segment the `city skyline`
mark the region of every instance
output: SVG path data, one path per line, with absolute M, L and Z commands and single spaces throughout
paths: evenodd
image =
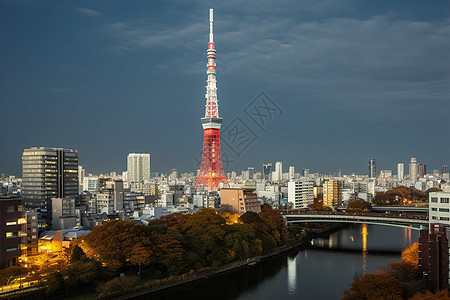
M 235 3 L 172 2 L 155 4 L 138 1 L 134 8 L 119 2 L 82 1 L 75 3 L 39 3 L 35 1 L 1 1 L 0 6 L 0 30 L 4 46 L 0 50 L 0 61 L 4 68 L 0 98 L 7 114 L 0 121 L 5 142 L 0 145 L 0 173 L 21 175 L 21 154 L 24 148 L 47 146 L 78 149 L 81 163 L 92 174 L 126 170 L 126 155 L 132 152 L 152 154 L 152 169 L 167 173 L 172 168 L 193 172 L 197 170 L 195 158 L 200 157 L 202 136 L 198 122 L 204 107 L 204 46 L 208 39 L 207 10 L 213 6 L 218 17 L 215 27 L 220 54 L 218 59 L 221 111 L 225 129 L 263 89 L 282 110 L 282 115 L 262 129 L 244 116 L 242 120 L 259 137 L 238 156 L 225 146 L 223 150 L 234 162 L 224 169 L 226 173 L 281 160 L 286 167 L 309 168 L 311 172 L 330 173 L 336 172 L 366 174 L 368 158 L 376 158 L 378 170 L 395 169 L 398 162 L 408 163 L 411 156 L 427 166 L 429 173 L 448 163 L 449 140 L 442 138 L 450 123 L 445 113 L 448 109 L 448 54 L 450 25 L 445 1 L 436 1 L 431 4 L 417 1 L 380 2 L 377 7 L 355 1 L 315 1 L 278 3 L 267 1 L 242 5 Z

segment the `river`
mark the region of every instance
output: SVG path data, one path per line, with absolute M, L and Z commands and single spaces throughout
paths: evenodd
M 310 245 L 302 249 L 264 261 L 252 267 L 246 267 L 214 277 L 208 278 L 168 291 L 139 298 L 140 299 L 181 299 L 185 300 L 212 299 L 218 300 L 293 299 L 340 299 L 343 295 L 343 290 L 350 288 L 351 284 L 357 276 L 374 272 L 382 268 L 387 268 L 391 261 L 400 261 L 400 251 L 418 240 L 418 231 L 407 229 L 375 225 L 356 225 L 351 225 L 329 235 L 313 239 Z

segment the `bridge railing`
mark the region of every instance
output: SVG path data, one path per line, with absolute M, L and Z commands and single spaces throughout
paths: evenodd
M 316 211 L 294 210 L 287 210 L 285 211 L 279 211 L 280 214 L 285 215 L 308 215 L 315 216 L 313 215 L 322 216 L 344 216 L 351 217 L 349 216 L 358 217 L 369 217 L 388 218 L 397 219 L 414 220 L 418 220 L 429 221 L 427 216 L 408 215 L 402 214 L 387 214 L 383 213 L 363 212 L 346 212 L 324 211 L 319 211 L 321 212 Z

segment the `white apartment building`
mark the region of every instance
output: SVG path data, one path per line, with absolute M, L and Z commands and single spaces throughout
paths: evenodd
M 299 179 L 301 180 L 288 181 L 288 202 L 292 204 L 294 209 L 308 208 L 308 205 L 313 204 L 314 199 L 313 190 L 313 181 L 306 179 Z
M 430 223 L 444 224 L 450 226 L 450 192 L 431 192 L 429 195 L 429 217 Z
M 138 182 L 143 182 L 146 180 L 150 180 L 150 154 L 145 154 L 129 153 L 127 160 L 127 178 L 129 183 Z
M 397 166 L 397 179 L 399 180 L 403 180 L 404 178 L 404 163 L 398 163 Z
M 99 180 L 98 176 L 85 176 L 83 179 L 83 189 L 84 191 L 93 192 L 98 192 L 99 190 Z

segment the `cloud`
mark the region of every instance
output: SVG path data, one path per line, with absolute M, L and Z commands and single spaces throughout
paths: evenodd
M 450 63 L 449 47 L 450 25 L 449 20 L 423 22 L 393 19 L 389 16 L 374 16 L 363 19 L 341 17 L 327 18 L 317 21 L 302 21 L 292 17 L 259 18 L 251 16 L 226 15 L 216 21 L 215 41 L 218 52 L 218 72 L 243 81 L 254 81 L 262 86 L 288 90 L 301 97 L 307 97 L 335 107 L 351 108 L 361 112 L 381 111 L 389 107 L 401 109 L 406 119 L 409 110 L 427 101 L 449 101 Z M 199 62 L 197 54 L 206 44 L 208 26 L 206 22 L 194 22 L 169 26 L 142 19 L 134 22 L 119 22 L 108 25 L 109 34 L 115 37 L 121 47 L 136 50 L 164 49 L 178 53 L 175 60 L 165 62 L 166 67 L 172 63 L 178 66 L 178 70 L 191 73 L 193 68 L 202 73 L 204 62 Z
M 102 13 L 99 12 L 93 9 L 87 8 L 79 8 L 78 11 L 81 14 L 85 16 L 92 17 L 97 17 L 102 16 Z

